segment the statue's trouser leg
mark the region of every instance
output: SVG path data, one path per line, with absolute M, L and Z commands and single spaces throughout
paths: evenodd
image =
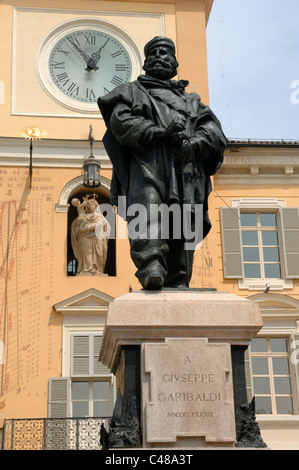
M 134 237 L 134 234 L 130 233 L 130 225 L 134 219 L 128 216 L 129 236 L 131 251 L 131 257 L 137 269 L 136 275 L 142 285 L 144 286 L 145 281 L 148 276 L 159 276 L 164 280 L 167 273 L 167 256 L 169 249 L 167 242 L 160 238 L 152 238 L 150 232 L 152 225 L 149 215 L 147 215 L 146 219 L 141 221 L 138 228 L 140 229 L 143 223 L 145 231 L 147 235 L 143 237 Z
M 154 205 L 158 206 L 163 203 L 159 194 L 153 187 L 147 187 L 139 199 L 142 203 L 141 212 L 133 215 L 127 215 L 128 227 L 131 250 L 131 257 L 137 268 L 136 276 L 143 286 L 148 275 L 157 276 L 161 276 L 165 282 L 165 286 L 172 287 L 185 284 L 186 278 L 186 265 L 189 265 L 189 280 L 192 273 L 192 263 L 194 250 L 188 250 L 185 254 L 184 249 L 184 241 L 181 237 L 173 240 L 173 220 L 169 217 L 169 230 L 166 237 L 162 229 L 162 220 L 151 211 Z M 186 263 L 186 256 L 188 257 L 189 263 Z
M 184 246 L 185 242 L 183 238 L 179 240 L 169 240 L 169 251 L 167 259 L 168 273 L 165 282 L 165 287 L 175 287 L 179 286 L 188 285 L 192 275 L 192 269 L 194 250 L 187 250 L 186 252 Z

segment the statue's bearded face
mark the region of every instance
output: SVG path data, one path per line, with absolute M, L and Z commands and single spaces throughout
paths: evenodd
M 173 78 L 177 74 L 177 70 L 178 64 L 176 59 L 172 51 L 167 47 L 161 46 L 157 46 L 150 49 L 148 54 L 144 63 L 143 69 L 144 69 L 147 75 L 163 80 Z

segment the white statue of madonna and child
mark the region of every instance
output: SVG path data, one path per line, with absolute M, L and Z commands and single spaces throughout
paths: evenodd
M 73 222 L 71 226 L 71 243 L 74 254 L 78 264 L 77 269 L 77 275 L 103 275 L 107 259 L 108 241 L 111 229 L 108 222 L 101 212 L 98 202 L 93 198 L 87 196 L 82 203 L 76 198 L 72 199 L 72 205 L 77 208 L 78 216 Z

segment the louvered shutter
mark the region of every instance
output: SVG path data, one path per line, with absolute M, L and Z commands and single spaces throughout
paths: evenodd
M 285 267 L 285 278 L 292 279 L 299 278 L 299 208 L 280 208 L 281 227 L 282 231 L 283 248 Z
M 225 278 L 244 278 L 244 273 L 242 252 L 240 222 L 240 212 L 238 208 L 220 208 L 221 227 L 223 259 L 224 275 Z
M 70 378 L 58 378 L 49 378 L 49 393 L 48 414 L 49 418 L 62 418 L 69 417 L 69 402 L 70 382 Z
M 72 361 L 71 374 L 73 377 L 84 376 L 90 376 L 90 339 L 89 335 L 72 335 Z
M 110 374 L 110 371 L 107 366 L 106 366 L 100 362 L 99 362 L 98 358 L 102 343 L 102 336 L 94 336 L 93 339 L 94 340 L 93 345 L 93 375 L 106 374 Z
M 79 377 L 101 375 L 105 375 L 110 374 L 110 370 L 104 365 L 98 361 L 99 354 L 102 342 L 102 336 L 93 334 L 79 335 L 72 335 L 72 360 L 71 373 L 72 377 Z

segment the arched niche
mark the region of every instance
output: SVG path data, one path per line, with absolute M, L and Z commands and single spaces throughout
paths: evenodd
M 82 203 L 87 196 L 95 198 L 100 205 L 110 205 L 110 182 L 107 178 L 101 177 L 101 186 L 98 188 L 87 188 L 83 186 L 83 175 L 80 175 L 67 183 L 61 192 L 58 204 L 56 206 L 56 212 L 67 212 L 67 263 L 66 274 L 69 276 L 76 276 L 77 262 L 74 255 L 71 243 L 71 226 L 73 222 L 78 215 L 77 208 L 71 204 L 72 199 L 77 198 Z M 115 237 L 113 236 L 109 238 L 108 247 L 107 260 L 104 273 L 109 276 L 116 276 L 116 248 Z M 106 213 L 102 211 L 105 217 Z
M 60 195 L 58 204 L 56 204 L 56 212 L 68 212 L 69 206 L 69 201 L 70 197 L 75 197 L 74 194 L 78 191 L 76 190 L 85 189 L 83 185 L 83 175 L 81 175 L 69 181 L 64 187 Z M 110 194 L 110 184 L 111 184 L 109 179 L 101 176 L 100 178 L 101 184 L 100 189 L 102 194 L 104 194 L 109 200 Z M 95 192 L 92 189 L 91 192 Z

